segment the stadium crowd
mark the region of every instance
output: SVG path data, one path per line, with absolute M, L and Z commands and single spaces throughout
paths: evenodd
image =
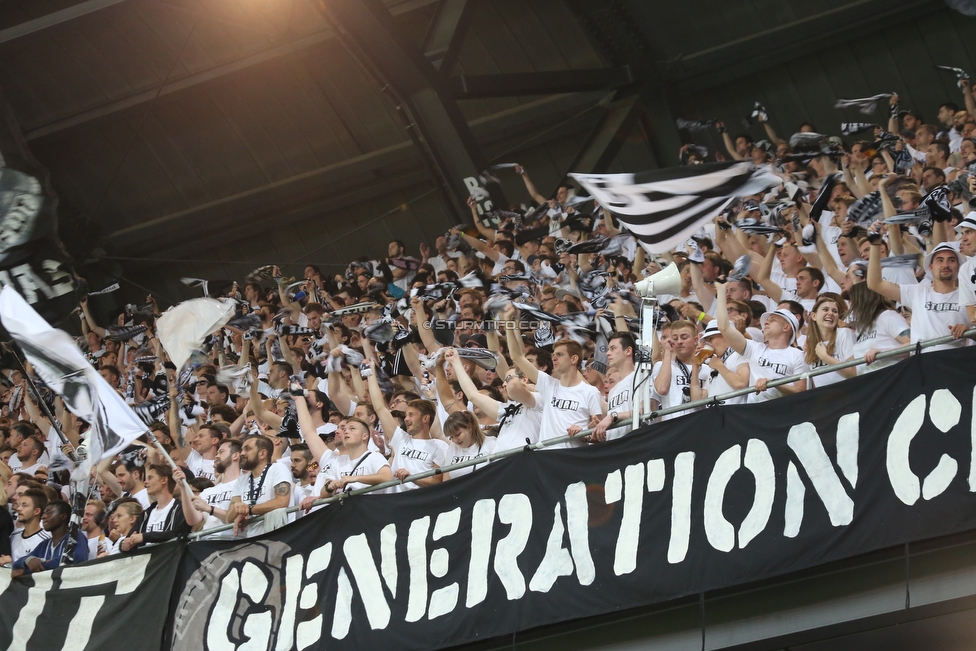
M 81 345 L 103 378 L 128 401 L 179 467 L 175 471 L 146 438 L 96 467 L 74 560 L 117 555 L 229 522 L 235 526 L 211 537 L 253 536 L 309 513 L 315 500 L 557 437 L 575 436 L 558 447 L 586 447 L 624 436 L 632 429 L 618 422 L 631 417 L 636 359 L 651 356 L 654 408 L 667 408 L 753 386 L 756 391 L 727 403 L 766 401 L 882 369 L 898 360 L 875 360 L 878 352 L 949 334 L 957 340 L 940 348 L 964 345 L 976 308 L 976 214 L 968 206 L 976 187 L 976 104 L 967 79 L 961 81 L 965 109 L 946 101 L 933 124 L 892 96 L 875 109 L 886 114 L 880 124 L 844 124 L 846 140 L 820 134 L 808 123 L 786 142 L 775 134 L 760 103 L 751 117 L 766 138 L 729 134 L 721 121 L 682 122 L 689 135 L 717 128 L 727 151 L 715 151 L 690 143 L 681 149 L 682 165 L 744 159 L 779 176 L 783 183 L 760 194 L 738 198 L 686 243 L 671 251 L 651 254 L 616 218 L 566 183 L 551 197 L 542 196 L 523 167 L 511 167 L 523 179 L 528 203 L 484 216 L 471 200 L 472 221 L 410 251 L 402 241 L 390 241 L 385 258 L 352 260 L 343 274 L 332 276 L 309 264 L 295 280 L 270 264 L 229 287 L 204 286 L 206 294 L 237 300 L 237 312 L 180 373 L 169 360 L 153 328 L 160 311 L 154 300 L 128 307 L 111 325 L 94 319 L 86 298 L 80 303 Z M 29 366 L 5 368 L 0 429 L 0 555 L 19 574 L 55 568 L 64 552 L 71 495 L 64 458 L 84 447 L 87 427 L 34 377 Z M 633 285 L 675 262 L 680 273 L 680 292 L 660 297 L 655 341 L 643 352 L 635 341 L 641 304 Z M 869 363 L 769 388 L 774 380 L 863 356 Z M 477 471 L 478 464 L 394 486 L 393 492 L 419 489 Z M 48 414 L 71 443 L 63 447 Z

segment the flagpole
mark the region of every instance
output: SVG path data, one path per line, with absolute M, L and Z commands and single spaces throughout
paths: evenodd
M 63 433 L 59 424 L 51 412 L 37 387 L 31 378 L 21 357 L 23 353 L 19 348 L 15 341 L 11 340 L 12 351 L 25 378 L 32 388 L 37 399 L 37 404 L 48 420 L 61 441 L 62 447 L 66 445 L 70 445 L 70 442 Z M 77 464 L 78 460 L 75 454 L 74 447 L 72 444 L 72 452 L 69 454 L 70 460 Z M 30 399 L 30 396 L 26 396 L 25 399 Z
M 175 462 L 155 436 L 149 429 L 146 433 L 152 441 L 159 452 L 161 453 L 173 470 L 182 470 Z M 192 495 L 192 489 L 185 478 L 181 482 L 183 489 L 187 491 L 187 495 Z

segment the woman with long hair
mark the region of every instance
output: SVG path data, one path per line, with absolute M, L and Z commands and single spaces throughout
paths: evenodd
M 851 358 L 866 357 L 867 364 L 856 367 L 859 375 L 886 367 L 896 363 L 897 359 L 890 358 L 877 362 L 875 360 L 879 352 L 900 347 L 910 342 L 910 326 L 894 308 L 893 304 L 883 296 L 869 289 L 866 282 L 856 282 L 846 292 L 851 304 L 849 319 L 855 332 L 855 341 Z
M 466 410 L 451 413 L 443 423 L 443 435 L 449 446 L 448 459 L 451 465 L 463 462 L 473 458 L 486 456 L 493 450 L 495 438 L 486 439 L 477 418 L 474 414 Z M 450 471 L 450 479 L 472 472 L 476 466 L 472 465 L 462 469 Z
M 843 300 L 835 295 L 821 295 L 817 300 L 810 314 L 807 337 L 804 346 L 805 360 L 812 370 L 820 367 L 838 364 L 850 358 L 855 344 L 855 334 L 850 328 L 839 327 L 847 311 L 847 307 Z M 826 386 L 856 376 L 855 368 L 846 368 L 810 378 L 814 387 Z

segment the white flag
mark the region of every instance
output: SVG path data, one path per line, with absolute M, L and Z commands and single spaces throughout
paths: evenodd
M 38 375 L 51 390 L 61 396 L 67 409 L 90 424 L 91 430 L 86 442 L 88 450 L 87 463 L 80 466 L 75 475 L 78 479 L 87 476 L 90 465 L 117 454 L 146 432 L 146 427 L 126 404 L 123 398 L 105 381 L 88 361 L 68 334 L 52 327 L 9 285 L 0 290 L 0 321 L 20 347 Z
M 181 370 L 194 351 L 200 349 L 206 336 L 220 329 L 234 316 L 236 305 L 234 300 L 225 298 L 221 299 L 201 298 L 184 301 L 168 309 L 156 322 L 156 331 L 158 339 L 178 370 Z

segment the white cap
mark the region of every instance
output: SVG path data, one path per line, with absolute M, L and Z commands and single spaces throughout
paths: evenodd
M 970 211 L 955 227 L 955 231 L 957 234 L 961 234 L 963 228 L 967 228 L 976 230 L 976 211 Z
M 790 345 L 795 342 L 799 327 L 799 324 L 794 314 L 788 310 L 781 308 L 773 311 L 764 313 L 760 318 L 760 325 L 764 328 L 766 321 L 773 315 L 779 316 L 788 322 L 791 327 L 791 336 Z
M 952 251 L 955 255 L 958 263 L 961 264 L 966 258 L 960 254 L 959 247 L 959 242 L 942 242 L 935 247 L 925 258 L 924 263 L 924 267 L 927 269 L 931 265 L 935 255 L 942 251 Z

